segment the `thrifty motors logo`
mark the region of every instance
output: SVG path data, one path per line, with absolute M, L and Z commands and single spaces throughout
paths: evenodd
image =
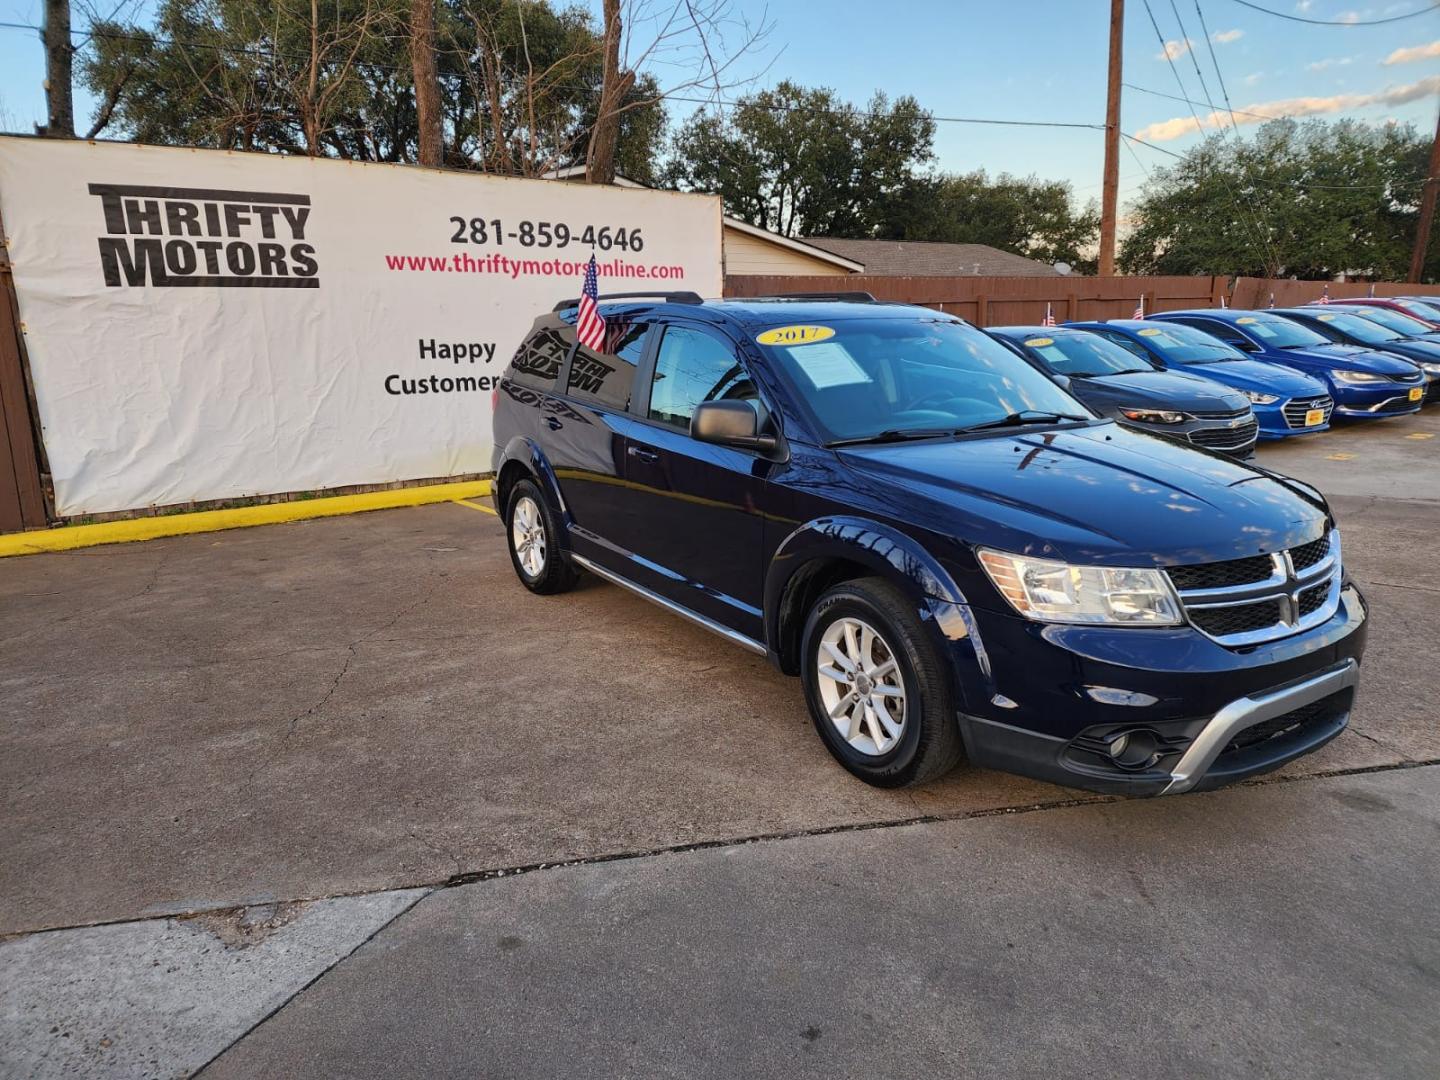
M 106 234 L 97 239 L 106 286 L 319 288 L 318 269 L 314 246 L 304 240 L 311 208 L 309 195 L 90 183 L 88 193 L 101 198 Z

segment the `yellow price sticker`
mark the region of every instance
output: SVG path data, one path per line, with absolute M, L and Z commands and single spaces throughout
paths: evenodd
M 1419 401 L 1423 398 L 1425 391 L 1423 387 L 1417 387 L 1410 389 L 1408 397 L 1410 401 Z
M 1325 419 L 1324 408 L 1320 409 L 1312 409 L 1306 412 L 1304 422 L 1304 426 L 1308 427 L 1322 425 Z
M 1254 317 L 1246 316 L 1237 319 L 1236 321 L 1238 325 L 1249 325 L 1259 321 Z
M 835 335 L 835 331 L 832 327 L 817 325 L 791 325 L 771 329 L 761 333 L 755 339 L 759 344 L 789 346 L 807 344 L 825 340 Z
M 1138 331 L 1138 334 L 1143 337 L 1151 337 L 1160 335 L 1163 332 L 1157 328 L 1146 328 Z
M 1038 337 L 1026 340 L 1025 339 L 1024 344 L 1031 347 L 1042 347 L 1054 344 L 1054 339 L 1049 337 Z

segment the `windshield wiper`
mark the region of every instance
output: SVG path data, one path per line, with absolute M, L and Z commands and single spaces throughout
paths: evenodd
M 942 429 L 886 429 L 870 435 L 853 437 L 830 441 L 824 445 L 828 448 L 833 448 L 854 445 L 885 443 L 952 436 L 956 432 L 951 427 Z
M 1023 410 L 1017 412 L 1013 412 L 1002 418 L 957 429 L 956 434 L 1005 427 L 1015 427 L 1033 424 L 1043 424 L 1064 421 L 1088 421 L 1093 417 L 1032 410 Z

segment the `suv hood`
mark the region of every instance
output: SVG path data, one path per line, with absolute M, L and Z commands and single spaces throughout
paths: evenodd
M 921 523 L 961 543 L 1089 564 L 1144 566 L 1210 562 L 1269 552 L 1316 539 L 1328 518 L 1327 510 L 1300 490 L 1247 465 L 1112 423 L 1062 430 L 845 448 L 836 454 L 856 475 L 857 492 L 876 492 L 890 519 Z
M 1177 371 L 1145 371 L 1074 379 L 1071 387 L 1081 393 L 1090 393 L 1118 404 L 1149 406 L 1187 411 L 1216 412 L 1245 410 L 1249 407 L 1248 399 L 1227 386 L 1194 374 Z
M 1390 347 L 1367 347 L 1336 342 L 1310 347 L 1278 351 L 1277 362 L 1282 362 L 1286 359 L 1312 362 L 1326 367 L 1398 375 L 1413 374 L 1414 364 L 1392 352 L 1384 351 Z
M 1281 366 L 1277 363 L 1245 359 L 1208 364 L 1188 366 L 1184 369 L 1190 373 L 1237 389 L 1278 395 L 1282 397 L 1309 397 L 1329 394 L 1326 385 L 1301 372 Z

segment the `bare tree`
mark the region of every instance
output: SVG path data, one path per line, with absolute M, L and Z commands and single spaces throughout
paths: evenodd
M 41 133 L 53 138 L 74 138 L 72 63 L 74 50 L 71 38 L 71 13 L 69 0 L 46 0 L 43 35 L 46 58 L 46 76 L 47 122 Z
M 443 164 L 443 137 L 440 98 L 435 52 L 435 21 L 434 0 L 411 0 L 410 47 L 417 115 L 419 165 L 438 167 Z
M 734 69 L 740 59 L 759 48 L 773 27 L 764 9 L 755 24 L 735 13 L 732 0 L 603 0 L 603 36 L 604 62 L 598 114 L 591 132 L 586 161 L 586 181 L 592 183 L 613 183 L 622 114 L 688 91 L 701 93 L 718 103 L 723 93 L 754 80 L 735 76 Z M 636 72 L 649 63 L 686 72 L 679 81 L 650 95 L 635 95 Z

